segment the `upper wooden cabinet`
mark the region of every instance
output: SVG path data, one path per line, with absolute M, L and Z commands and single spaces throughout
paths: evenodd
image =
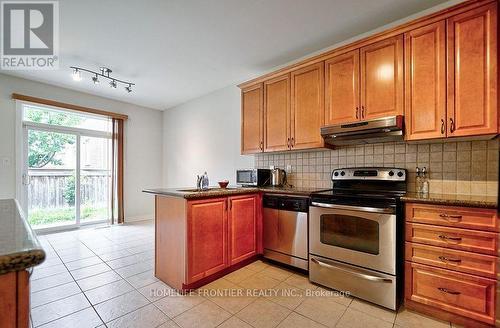
M 290 130 L 290 76 L 291 75 L 287 74 L 264 82 L 264 151 L 278 151 L 289 149 Z
M 406 136 L 407 140 L 414 140 L 446 137 L 446 33 L 445 35 L 446 25 L 444 20 L 409 32 L 405 34 L 405 89 L 406 101 L 405 116 Z
M 242 154 L 258 153 L 263 151 L 263 92 L 263 86 L 261 82 L 259 84 L 243 89 L 241 93 L 241 150 Z
M 324 124 L 324 65 L 322 61 L 321 63 L 314 64 L 298 70 L 291 72 L 291 96 L 290 149 L 303 149 L 323 147 L 324 143 L 320 133 L 320 129 Z
M 325 83 L 326 87 L 325 106 L 325 125 L 330 125 L 359 120 L 359 50 L 353 51 L 339 55 L 325 61 Z
M 403 35 L 395 36 L 361 48 L 360 50 L 361 74 L 361 111 L 360 115 L 361 119 L 372 119 L 386 116 L 399 115 L 403 114 Z
M 326 125 L 348 123 L 356 121 L 403 114 L 403 35 L 385 39 L 353 51 L 335 56 L 325 61 L 326 87 Z
M 448 113 L 449 117 L 448 136 L 465 136 L 498 133 L 497 92 L 497 1 L 490 4 L 452 17 L 447 20 L 448 53 Z

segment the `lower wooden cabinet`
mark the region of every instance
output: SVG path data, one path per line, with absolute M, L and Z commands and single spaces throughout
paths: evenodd
M 228 249 L 227 208 L 227 198 L 217 198 L 204 200 L 188 202 L 187 215 L 187 230 L 188 260 L 187 276 L 188 283 L 191 283 L 222 270 L 227 267 L 228 263 L 227 256 Z
M 0 275 L 0 327 L 5 328 L 30 327 L 29 321 L 30 303 L 29 273 L 25 270 L 13 272 Z
M 496 280 L 454 272 L 449 270 L 439 269 L 429 266 L 406 262 L 405 268 L 407 281 L 406 283 L 405 298 L 414 301 L 439 308 L 446 311 L 466 317 L 491 324 L 495 323 L 495 302 Z
M 260 228 L 259 195 L 255 194 L 190 201 L 187 207 L 187 283 L 189 284 L 219 272 L 227 268 L 256 255 L 259 251 L 258 242 L 258 232 Z
M 487 209 L 412 203 L 406 203 L 405 208 L 406 219 L 405 268 L 405 304 L 407 308 L 423 312 L 430 315 L 468 327 L 481 327 L 495 324 L 496 289 L 498 269 L 498 222 L 497 210 Z

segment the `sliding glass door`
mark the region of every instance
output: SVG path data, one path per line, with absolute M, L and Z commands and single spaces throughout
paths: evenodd
M 105 120 L 44 108 L 27 106 L 24 110 L 23 129 L 23 169 L 21 182 L 22 204 L 30 223 L 35 229 L 52 230 L 65 229 L 91 223 L 107 222 L 111 215 L 111 160 L 112 156 L 111 141 L 111 133 L 107 130 L 109 125 Z

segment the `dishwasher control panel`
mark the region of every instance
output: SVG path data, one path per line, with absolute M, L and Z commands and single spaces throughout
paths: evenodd
M 263 208 L 270 208 L 288 211 L 301 212 L 308 212 L 309 202 L 309 198 L 305 197 L 288 196 L 280 195 L 269 195 L 265 194 L 263 198 Z

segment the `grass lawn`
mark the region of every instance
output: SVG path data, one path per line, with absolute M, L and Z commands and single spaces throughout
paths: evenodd
M 29 211 L 28 218 L 29 223 L 34 226 L 45 225 L 51 225 L 59 223 L 68 223 L 75 220 L 75 208 L 61 208 L 57 209 L 34 209 Z M 100 208 L 96 208 L 88 206 L 84 206 L 81 210 L 81 220 L 103 219 L 108 217 L 107 209 L 106 207 Z

